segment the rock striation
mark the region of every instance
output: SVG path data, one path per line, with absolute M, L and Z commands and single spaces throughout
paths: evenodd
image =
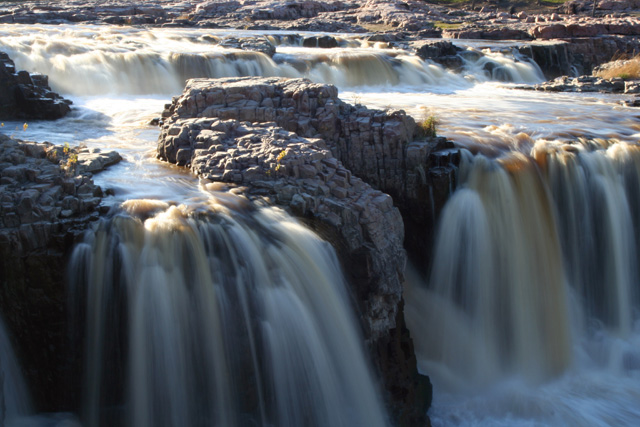
M 19 354 L 38 407 L 47 410 L 68 409 L 69 402 L 62 388 L 69 383 L 69 353 L 66 340 L 67 323 L 64 269 L 72 246 L 81 236 L 89 223 L 98 219 L 101 212 L 102 189 L 92 183 L 90 171 L 120 159 L 116 153 L 99 153 L 42 143 L 26 142 L 0 134 L 0 308 L 16 339 Z
M 245 187 L 245 194 L 252 198 L 265 198 L 287 207 L 334 244 L 342 259 L 362 321 L 365 337 L 374 356 L 374 363 L 382 373 L 397 420 L 407 425 L 413 425 L 423 419 L 430 396 L 430 386 L 417 375 L 411 340 L 405 327 L 402 314 L 402 283 L 406 257 L 403 246 L 404 224 L 400 211 L 415 209 L 415 218 L 431 218 L 431 205 L 425 202 L 430 186 L 444 175 L 451 179 L 457 151 L 448 148 L 445 138 L 419 138 L 419 128 L 411 117 L 398 110 L 381 111 L 342 103 L 334 86 L 312 83 L 306 79 L 250 78 L 190 79 L 182 95 L 174 98 L 163 113 L 164 120 L 158 145 L 158 158 L 188 167 L 205 180 Z
M 6 53 L 0 51 L 0 116 L 4 119 L 41 119 L 54 120 L 65 116 L 70 110 L 71 101 L 65 99 L 51 90 L 48 84 L 48 77 L 40 74 L 30 74 L 26 71 L 16 71 L 15 64 Z

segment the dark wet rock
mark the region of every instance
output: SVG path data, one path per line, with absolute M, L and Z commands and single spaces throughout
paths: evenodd
M 276 51 L 275 47 L 269 40 L 261 38 L 244 37 L 242 38 L 229 37 L 224 39 L 220 40 L 220 45 L 226 48 L 232 48 L 250 51 L 260 52 L 272 58 Z
M 637 37 L 619 36 L 600 36 L 591 38 L 587 37 L 543 42 L 537 42 L 517 47 L 520 53 L 534 60 L 540 67 L 546 77 L 550 79 L 565 75 L 570 76 L 576 76 L 590 74 L 595 67 L 601 64 L 609 62 L 613 57 L 623 55 L 633 56 L 636 52 L 640 51 L 640 41 Z
M 601 36 L 603 37 L 585 38 L 579 38 L 571 39 L 567 47 L 572 59 L 572 64 L 576 67 L 578 74 L 590 74 L 594 67 L 608 62 L 616 56 L 625 55 L 633 56 L 640 51 L 640 38 L 627 36 Z
M 0 134 L 0 308 L 13 334 L 17 350 L 38 409 L 44 411 L 58 411 L 71 408 L 72 397 L 66 391 L 73 378 L 79 378 L 79 371 L 74 371 L 79 365 L 74 365 L 72 354 L 80 355 L 77 349 L 69 350 L 66 339 L 68 328 L 65 267 L 72 247 L 81 237 L 88 224 L 99 218 L 103 191 L 91 181 L 91 174 L 85 171 L 84 159 L 92 158 L 99 153 L 85 153 L 81 150 L 44 143 L 22 141 Z M 114 153 L 103 153 L 106 159 L 115 159 Z
M 48 84 L 48 77 L 40 74 L 30 74 L 25 71 L 17 71 L 14 63 L 6 53 L 0 52 L 0 118 L 5 119 L 39 119 L 54 120 L 65 116 L 70 110 L 71 101 L 65 99 L 52 91 Z
M 334 37 L 330 36 L 312 36 L 310 37 L 306 37 L 303 41 L 303 46 L 306 47 L 331 48 L 335 48 L 338 47 L 339 43 Z
M 439 41 L 437 42 L 428 42 L 420 44 L 416 46 L 416 54 L 424 60 L 430 60 L 440 64 L 447 68 L 455 70 L 459 70 L 463 68 L 464 62 L 459 53 L 463 50 L 448 41 Z
M 622 104 L 629 107 L 640 107 L 640 98 L 636 97 L 636 98 L 628 100 L 624 100 L 623 99 Z
M 165 119 L 158 145 L 158 157 L 170 162 L 189 167 L 202 178 L 211 181 L 243 186 L 248 197 L 262 197 L 287 207 L 335 245 L 343 261 L 375 365 L 382 374 L 391 408 L 404 425 L 416 425 L 423 422 L 430 388 L 417 374 L 411 341 L 403 324 L 398 322 L 402 306 L 402 280 L 406 256 L 403 246 L 404 224 L 399 208 L 410 217 L 411 227 L 423 227 L 432 215 L 433 204 L 425 203 L 430 194 L 437 200 L 440 191 L 429 188 L 444 176 L 452 179 L 457 150 L 451 149 L 443 138 L 419 139 L 416 123 L 402 111 L 384 111 L 349 105 L 338 99 L 336 87 L 297 79 L 263 78 L 190 79 L 183 94 L 175 98 L 163 115 Z M 440 148 L 452 151 L 445 156 L 435 154 Z
M 556 42 L 558 43 L 535 44 L 527 44 L 518 48 L 520 53 L 530 58 L 540 67 L 546 78 L 550 79 L 565 75 L 570 76 L 576 72 L 569 51 L 567 42 Z

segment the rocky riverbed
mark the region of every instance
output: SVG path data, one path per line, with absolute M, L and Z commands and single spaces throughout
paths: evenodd
M 3 2 L 0 12 L 0 23 L 17 23 L 21 24 L 100 23 L 123 25 L 146 25 L 267 30 L 279 29 L 283 30 L 362 33 L 369 32 L 394 32 L 394 37 L 413 39 L 427 36 L 432 37 L 505 39 L 542 39 L 576 37 L 592 37 L 602 35 L 637 35 L 640 30 L 635 13 L 640 6 L 637 0 L 614 1 L 596 1 L 595 8 L 592 1 L 571 1 L 554 8 L 519 6 L 508 2 L 503 5 L 490 2 L 476 2 L 458 7 L 452 7 L 416 0 L 361 0 L 325 2 L 319 1 L 262 1 L 254 0 L 183 2 L 172 0 L 158 0 L 146 2 L 142 5 L 125 0 L 97 1 L 88 0 L 50 3 L 38 1 Z

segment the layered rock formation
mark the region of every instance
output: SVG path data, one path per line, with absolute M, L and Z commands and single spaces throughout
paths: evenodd
M 120 159 L 116 153 L 101 153 L 19 140 L 0 134 L 0 284 L 0 309 L 18 344 L 16 348 L 38 408 L 59 411 L 68 407 L 68 396 L 63 392 L 77 374 L 69 374 L 74 361 L 69 356 L 80 357 L 81 351 L 69 349 L 66 335 L 68 331 L 65 288 L 65 269 L 72 246 L 90 223 L 98 218 L 101 210 L 102 190 L 92 182 L 90 170 L 96 170 Z
M 25 71 L 16 71 L 14 63 L 6 53 L 0 52 L 0 116 L 4 119 L 46 119 L 51 120 L 60 118 L 66 115 L 70 110 L 71 101 L 65 99 L 52 91 L 48 84 L 48 77 L 40 74 L 30 74 Z
M 433 205 L 425 201 L 440 197 L 432 187 L 440 179 L 451 179 L 457 151 L 440 149 L 448 146 L 443 138 L 419 138 L 416 123 L 402 111 L 383 111 L 348 105 L 337 98 L 337 88 L 300 79 L 258 78 L 232 78 L 216 80 L 200 79 L 189 80 L 182 96 L 174 98 L 163 114 L 165 119 L 158 145 L 158 157 L 189 168 L 206 180 L 247 187 L 244 193 L 253 198 L 262 197 L 287 207 L 334 244 L 343 261 L 362 320 L 366 338 L 374 356 L 374 362 L 382 374 L 397 420 L 408 425 L 416 425 L 424 415 L 430 392 L 425 381 L 421 385 L 416 371 L 412 345 L 401 314 L 402 280 L 405 263 L 403 220 L 397 205 L 412 218 L 433 218 Z

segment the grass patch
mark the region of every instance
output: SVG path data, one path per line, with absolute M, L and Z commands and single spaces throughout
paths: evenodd
M 619 60 L 597 71 L 594 75 L 601 78 L 609 79 L 618 77 L 626 80 L 629 79 L 640 79 L 640 54 L 628 60 Z
M 430 138 L 438 136 L 437 135 L 438 118 L 435 115 L 430 115 L 416 123 L 418 128 L 418 137 L 426 137 Z
M 461 28 L 463 24 L 458 22 L 456 23 L 449 23 L 441 21 L 435 21 L 433 24 L 435 28 L 438 28 L 444 30 L 450 30 L 457 29 Z
M 395 31 L 398 29 L 397 28 L 390 25 L 384 24 L 361 23 L 360 26 L 362 27 L 368 32 L 374 33 L 379 32 L 390 32 Z

